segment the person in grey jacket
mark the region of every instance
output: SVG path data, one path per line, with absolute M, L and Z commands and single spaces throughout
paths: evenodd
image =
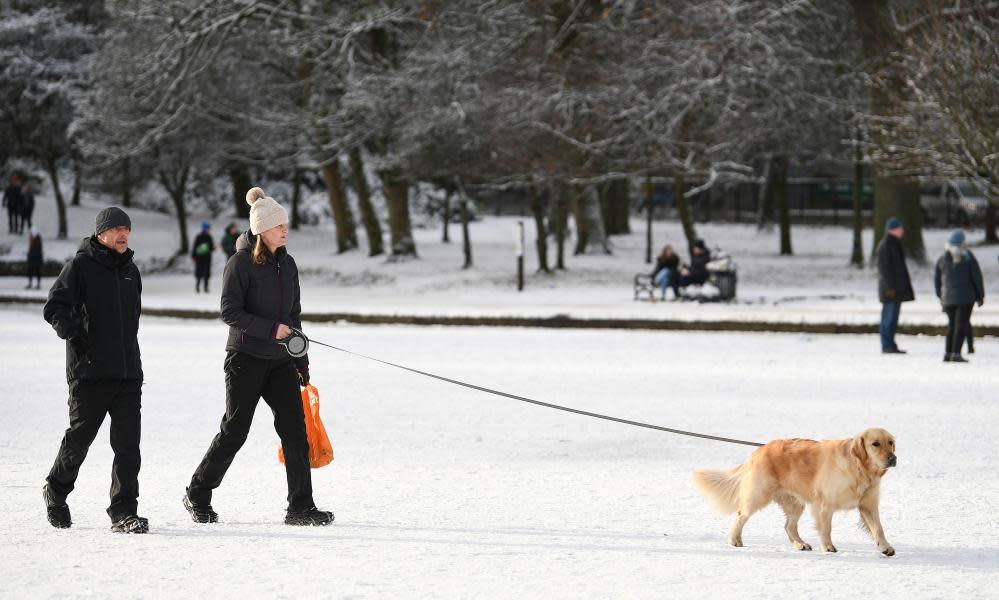
M 944 358 L 944 362 L 968 362 L 961 356 L 961 348 L 968 334 L 971 313 L 975 302 L 980 306 L 984 303 L 984 287 L 982 273 L 975 257 L 966 247 L 966 239 L 963 231 L 957 229 L 951 233 L 945 246 L 945 252 L 937 261 L 934 278 L 935 291 L 948 317 L 948 331 Z
M 314 504 L 307 437 L 300 388 L 309 382 L 308 355 L 293 359 L 279 342 L 292 334 L 292 328 L 301 329 L 300 288 L 296 263 L 286 249 L 288 216 L 284 208 L 256 186 L 247 193 L 251 228 L 236 241 L 236 253 L 227 263 L 224 273 L 221 306 L 222 319 L 230 327 L 225 361 L 226 407 L 220 429 L 193 475 L 182 502 L 195 522 L 210 523 L 219 520 L 210 503 L 212 496 L 247 437 L 256 406 L 261 396 L 271 409 L 284 454 L 288 489 L 285 523 L 291 525 L 329 525 L 334 519 L 333 512 L 318 510 Z

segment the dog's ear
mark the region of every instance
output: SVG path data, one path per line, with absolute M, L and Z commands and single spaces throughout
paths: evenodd
M 869 457 L 864 440 L 863 436 L 861 435 L 853 439 L 851 446 L 852 446 L 851 451 L 862 463 L 866 464 Z

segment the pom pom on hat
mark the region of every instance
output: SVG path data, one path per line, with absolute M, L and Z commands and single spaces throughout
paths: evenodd
M 251 234 L 257 235 L 266 230 L 288 223 L 288 213 L 276 200 L 265 195 L 264 191 L 257 186 L 248 190 L 246 198 L 250 208 L 250 216 Z
M 259 187 L 253 187 L 248 191 L 246 195 L 246 199 L 247 203 L 251 206 L 258 200 L 266 197 L 264 191 Z

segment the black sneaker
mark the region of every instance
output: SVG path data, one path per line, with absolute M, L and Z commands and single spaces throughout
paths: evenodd
M 887 349 L 883 350 L 882 351 L 883 354 L 906 354 L 908 353 L 904 350 L 900 349 L 896 347 L 896 348 Z
M 949 362 L 961 363 L 965 363 L 970 362 L 959 353 L 955 353 L 951 355 Z
M 301 511 L 293 511 L 289 509 L 286 514 L 285 524 L 297 526 L 326 526 L 331 524 L 334 520 L 334 516 L 332 512 L 319 510 L 315 507 L 311 507 Z
M 143 534 L 148 533 L 149 529 L 147 519 L 134 515 L 128 515 L 112 523 L 111 530 L 116 533 L 139 534 Z
M 65 502 L 60 503 L 53 500 L 47 485 L 43 487 L 43 496 L 46 506 L 48 522 L 55 528 L 70 528 L 72 524 L 70 510 Z
M 218 520 L 218 514 L 212 509 L 211 505 L 200 505 L 192 503 L 186 492 L 183 498 L 183 504 L 185 508 L 191 516 L 194 522 L 199 523 L 216 523 Z

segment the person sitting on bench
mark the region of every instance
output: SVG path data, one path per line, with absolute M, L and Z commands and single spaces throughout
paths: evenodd
M 680 269 L 680 275 L 678 283 L 679 287 L 685 287 L 692 284 L 702 285 L 708 280 L 709 276 L 707 266 L 711 259 L 711 256 L 703 240 L 697 239 L 691 247 L 691 260 L 689 265 L 686 265 Z
M 656 265 L 651 275 L 652 280 L 661 290 L 661 296 L 662 300 L 666 300 L 666 291 L 668 287 L 672 287 L 674 294 L 674 298 L 679 298 L 679 257 L 674 251 L 672 246 L 667 244 L 663 249 L 657 260 Z

